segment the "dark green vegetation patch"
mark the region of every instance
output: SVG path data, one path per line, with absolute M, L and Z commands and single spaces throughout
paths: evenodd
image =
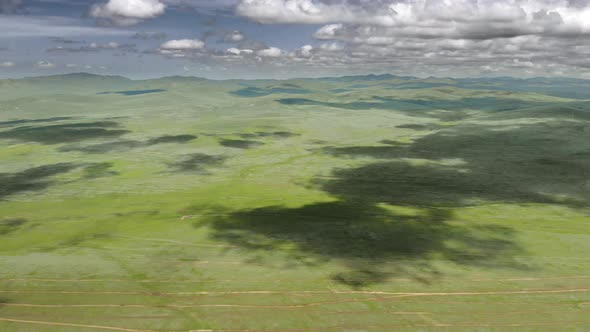
M 253 140 L 228 139 L 220 139 L 219 142 L 222 146 L 234 148 L 245 149 L 255 148 L 263 145 L 264 143 L 259 141 Z
M 0 173 L 0 200 L 13 194 L 25 191 L 34 191 L 44 189 L 54 184 L 52 177 L 59 174 L 66 173 L 80 166 L 73 163 L 59 163 L 30 168 L 19 172 L 11 173 Z
M 260 97 L 269 95 L 274 94 L 307 94 L 313 92 L 310 90 L 298 88 L 297 86 L 292 85 L 288 85 L 285 87 L 269 87 L 265 88 L 253 87 L 248 87 L 231 92 L 231 94 L 242 97 Z
M 185 143 L 197 138 L 197 136 L 191 135 L 163 135 L 165 136 L 156 137 L 145 141 L 131 140 L 121 140 L 110 142 L 87 145 L 75 144 L 63 146 L 57 150 L 61 152 L 70 152 L 75 151 L 93 154 L 99 154 L 113 152 L 120 152 L 159 144 L 172 143 Z
M 274 132 L 262 132 L 246 133 L 236 134 L 240 137 L 245 139 L 258 138 L 270 137 L 273 138 L 288 138 L 298 136 L 300 135 L 295 133 L 284 131 L 276 131 Z
M 158 137 L 150 139 L 146 142 L 146 144 L 151 145 L 165 143 L 184 143 L 192 140 L 197 139 L 197 136 L 185 134 L 183 135 L 165 135 Z
M 0 220 L 0 236 L 5 235 L 7 235 L 18 230 L 25 225 L 30 222 L 29 220 L 21 218 L 15 218 L 13 219 L 8 219 Z
M 182 156 L 182 159 L 170 165 L 173 169 L 177 171 L 188 172 L 193 172 L 203 174 L 207 174 L 209 170 L 213 169 L 222 165 L 227 158 L 225 156 L 217 155 L 212 155 L 201 153 L 193 153 L 193 154 Z
M 104 162 L 100 163 L 96 163 L 88 165 L 84 169 L 84 178 L 90 179 L 118 175 L 119 173 L 113 170 L 112 171 L 113 163 L 109 162 Z
M 147 89 L 145 90 L 131 90 L 125 91 L 105 92 L 101 92 L 96 94 L 118 94 L 126 96 L 131 96 L 147 94 L 162 92 L 167 91 L 163 89 Z
M 4 121 L 0 121 L 0 127 L 12 126 L 16 125 L 27 124 L 37 123 L 50 122 L 54 122 L 68 120 L 74 119 L 74 117 L 49 117 L 51 118 L 31 119 L 23 119 Z
M 109 121 L 95 121 L 97 122 L 62 124 L 56 125 L 34 126 L 23 126 L 0 132 L 0 139 L 11 139 L 32 142 L 36 142 L 44 144 L 56 144 L 81 141 L 90 139 L 118 137 L 130 132 L 128 130 L 116 129 L 112 129 L 120 126 L 117 122 Z

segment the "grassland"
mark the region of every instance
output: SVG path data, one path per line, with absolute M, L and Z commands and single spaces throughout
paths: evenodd
M 146 81 L 86 75 L 0 81 L 0 331 L 436 331 L 440 330 L 491 331 L 586 331 L 590 329 L 590 194 L 590 109 L 586 100 L 587 81 L 448 80 L 369 76 L 334 79 L 275 81 L 214 81 L 177 77 Z

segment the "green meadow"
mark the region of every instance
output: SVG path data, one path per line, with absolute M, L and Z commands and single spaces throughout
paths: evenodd
M 135 82 L 121 77 L 76 74 L 0 81 L 0 331 L 177 331 L 507 331 L 589 331 L 590 320 L 590 81 L 538 79 L 520 80 L 503 78 L 474 80 L 422 79 L 389 75 L 279 81 L 215 81 L 181 76 Z

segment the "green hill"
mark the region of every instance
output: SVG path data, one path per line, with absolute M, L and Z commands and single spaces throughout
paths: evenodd
M 502 331 L 509 329 L 586 331 L 590 294 L 590 262 L 585 254 L 590 248 L 590 111 L 585 91 L 589 81 L 546 78 L 524 80 L 509 78 L 452 79 L 371 75 L 337 78 L 240 81 L 215 81 L 185 76 L 136 81 L 116 76 L 75 74 L 0 81 L 0 331 L 415 331 L 463 330 Z

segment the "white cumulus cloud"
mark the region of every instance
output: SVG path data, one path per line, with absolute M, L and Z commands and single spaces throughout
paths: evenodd
M 239 31 L 233 31 L 229 33 L 227 33 L 224 37 L 224 41 L 230 43 L 234 43 L 243 41 L 245 38 L 244 34 Z
M 312 55 L 313 46 L 309 45 L 303 45 L 299 50 L 300 55 L 304 57 L 311 57 Z
M 263 49 L 256 52 L 257 55 L 261 57 L 266 57 L 273 58 L 280 57 L 283 55 L 283 51 L 281 49 L 274 47 L 268 47 L 270 48 Z
M 3 61 L 5 62 L 0 62 L 0 67 L 4 68 L 8 68 L 16 66 L 15 65 L 15 63 L 10 61 Z
M 136 24 L 144 20 L 153 18 L 164 14 L 166 7 L 166 5 L 158 0 L 110 0 L 105 3 L 94 4 L 91 8 L 89 14 L 93 17 L 108 20 L 117 25 L 126 26 Z
M 320 45 L 320 49 L 326 51 L 330 52 L 334 52 L 341 51 L 345 49 L 344 45 L 341 44 L 337 42 L 332 42 L 328 43 L 324 43 Z
M 322 27 L 315 32 L 314 37 L 318 39 L 331 39 L 335 37 L 338 31 L 342 30 L 344 26 L 343 24 L 329 24 Z
M 166 50 L 188 50 L 201 49 L 205 46 L 204 42 L 198 39 L 181 39 L 177 40 L 170 40 L 162 44 L 159 48 Z
M 234 55 L 238 55 L 251 54 L 255 51 L 248 49 L 229 48 L 225 51 L 227 54 Z

